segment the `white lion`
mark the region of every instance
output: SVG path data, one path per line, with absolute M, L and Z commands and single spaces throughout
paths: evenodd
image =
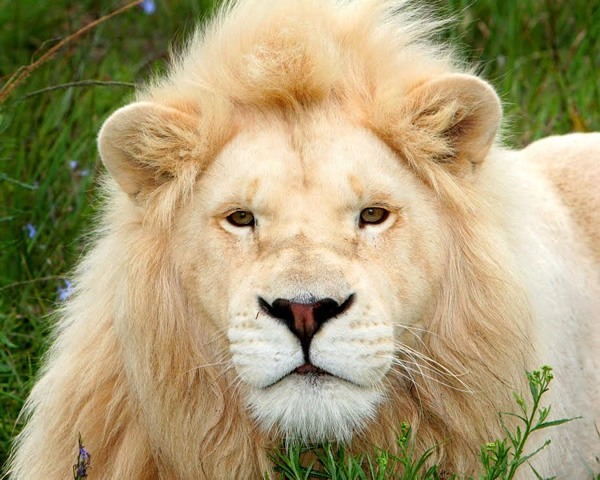
M 96 244 L 78 268 L 76 293 L 62 312 L 53 345 L 25 410 L 29 421 L 18 439 L 9 474 L 15 479 L 64 479 L 71 474 L 79 433 L 92 456 L 91 479 L 138 479 L 259 478 L 269 467 L 267 452 L 283 439 L 348 441 L 355 451 L 392 446 L 401 421 L 411 422 L 421 448 L 438 445 L 434 458 L 445 472 L 474 473 L 480 444 L 503 436 L 496 413 L 513 409 L 512 391 L 525 392 L 524 371 L 548 362 L 555 368 L 554 415 L 584 417 L 548 434 L 556 445 L 540 453 L 535 466 L 542 472 L 582 479 L 599 448 L 593 423 L 600 415 L 600 134 L 572 135 L 541 140 L 522 151 L 507 151 L 496 141 L 502 114 L 499 99 L 490 85 L 463 68 L 450 51 L 429 41 L 432 21 L 419 10 L 392 1 L 242 0 L 230 3 L 189 44 L 165 78 L 141 90 L 136 102 L 117 111 L 106 121 L 99 135 L 100 154 L 112 178 L 106 182 L 107 203 Z

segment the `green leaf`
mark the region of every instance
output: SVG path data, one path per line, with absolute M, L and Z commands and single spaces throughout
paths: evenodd
M 516 392 L 513 392 L 513 396 L 515 400 L 515 401 L 519 406 L 524 414 L 527 415 L 527 407 L 525 402 L 522 396 Z
M 543 445 L 539 447 L 531 453 L 522 457 L 518 458 L 516 458 L 512 461 L 518 466 L 524 463 L 534 456 L 542 450 L 551 443 L 551 440 L 546 440 Z
M 535 401 L 538 397 L 538 386 L 535 382 L 535 380 L 532 380 L 530 377 L 529 386 L 531 395 L 533 400 Z
M 561 425 L 570 421 L 583 418 L 581 416 L 577 417 L 576 417 L 551 421 L 541 423 L 535 426 L 535 430 Z

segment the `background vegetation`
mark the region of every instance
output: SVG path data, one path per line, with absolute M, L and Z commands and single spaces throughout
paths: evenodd
M 98 204 L 94 184 L 101 170 L 94 139 L 101 123 L 111 111 L 130 100 L 133 90 L 128 84 L 140 82 L 164 68 L 170 46 L 177 45 L 212 6 L 212 0 L 157 0 L 153 14 L 136 7 L 106 22 L 63 47 L 53 59 L 35 71 L 0 105 L 0 466 L 5 462 L 11 438 L 22 428 L 17 416 L 30 388 L 52 322 L 51 311 L 69 294 L 69 270 L 84 250 L 86 232 Z M 600 69 L 600 0 L 435 0 L 434 5 L 444 14 L 456 15 L 457 21 L 448 34 L 499 90 L 508 116 L 508 143 L 518 147 L 544 135 L 582 130 L 600 130 L 600 86 L 597 73 Z M 118 0 L 0 0 L 0 88 L 10 73 L 36 59 L 72 32 L 127 2 Z M 80 85 L 40 91 L 51 87 L 89 80 L 126 84 Z

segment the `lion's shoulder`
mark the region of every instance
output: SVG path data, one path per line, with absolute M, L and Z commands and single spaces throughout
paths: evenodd
M 581 229 L 594 256 L 600 261 L 600 218 L 597 214 L 600 208 L 600 133 L 575 133 L 566 135 L 548 137 L 530 144 L 523 152 L 529 162 L 535 163 L 549 180 L 564 203 L 570 211 L 575 222 Z

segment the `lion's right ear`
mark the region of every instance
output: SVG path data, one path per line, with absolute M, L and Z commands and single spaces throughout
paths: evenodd
M 495 140 L 501 123 L 502 111 L 500 100 L 491 85 L 476 76 L 455 73 L 443 75 L 427 82 L 416 88 L 407 95 L 403 105 L 406 118 L 410 119 L 413 127 L 421 132 L 424 151 L 435 144 L 441 151 L 431 157 L 454 173 L 461 174 L 472 169 L 483 162 Z
M 135 199 L 141 193 L 147 193 L 176 176 L 179 167 L 187 160 L 193 159 L 197 153 L 197 148 L 200 143 L 199 118 L 186 112 L 170 107 L 150 102 L 137 102 L 119 109 L 106 120 L 99 133 L 98 144 L 102 160 L 111 175 L 126 193 Z

